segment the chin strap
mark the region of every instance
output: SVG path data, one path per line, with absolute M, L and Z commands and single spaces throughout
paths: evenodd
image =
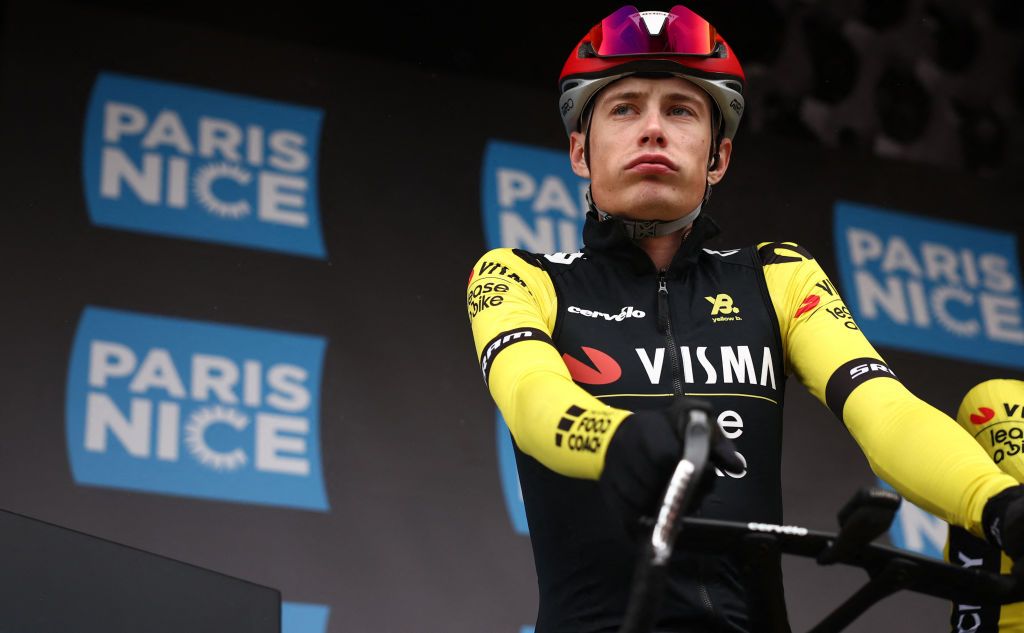
M 661 220 L 631 220 L 612 215 L 598 208 L 592 199 L 591 190 L 588 186 L 585 196 L 589 208 L 595 212 L 601 221 L 616 220 L 620 222 L 630 238 L 636 240 L 643 238 L 668 235 L 689 226 L 698 216 L 710 197 L 712 188 L 708 182 L 702 201 L 691 211 L 678 219 L 665 221 Z

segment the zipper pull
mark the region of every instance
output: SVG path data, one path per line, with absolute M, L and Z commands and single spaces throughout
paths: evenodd
M 667 334 L 669 327 L 668 291 L 666 281 L 663 275 L 659 275 L 659 282 L 657 304 L 657 319 L 659 331 L 663 334 Z

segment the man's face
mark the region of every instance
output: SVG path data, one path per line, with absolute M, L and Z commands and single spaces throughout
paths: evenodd
M 711 141 L 712 102 L 707 92 L 682 78 L 642 78 L 628 77 L 611 84 L 599 92 L 591 109 L 589 167 L 584 158 L 585 135 L 574 131 L 570 138 L 570 156 L 574 173 L 591 181 L 591 189 L 595 204 L 607 213 L 637 220 L 670 220 L 678 218 L 694 209 L 702 200 L 707 182 L 716 183 L 724 176 L 731 152 L 731 140 L 723 139 L 719 152 L 719 161 L 715 171 L 708 171 Z

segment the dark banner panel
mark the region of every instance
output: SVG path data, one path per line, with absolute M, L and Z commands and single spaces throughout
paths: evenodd
M 0 588 L 4 594 L 3 625 L 6 630 L 33 631 L 39 633 L 60 633 L 71 630 L 87 632 L 130 632 L 140 630 L 174 633 L 184 630 L 200 632 L 277 633 L 281 630 L 280 595 L 274 590 L 8 512 L 0 511 L 0 552 L 5 563 L 0 570 Z
M 580 181 L 570 174 L 555 95 L 362 58 L 74 5 L 9 3 L 2 52 L 3 271 L 7 298 L 2 320 L 4 441 L 0 443 L 0 507 L 281 590 L 284 631 L 518 631 L 536 616 L 536 579 L 506 436 L 481 378 L 464 305 L 469 268 L 489 246 L 512 245 L 548 252 L 578 249 L 583 208 Z M 1018 218 L 1021 186 L 901 163 L 885 163 L 740 131 L 730 170 L 708 207 L 724 231 L 707 248 L 724 250 L 762 241 L 794 241 L 811 250 L 887 362 L 914 393 L 951 415 L 970 386 L 988 377 L 1024 377 Z M 783 462 L 787 522 L 832 530 L 837 510 L 858 487 L 875 481 L 855 443 L 830 413 L 793 380 L 789 381 Z M 859 573 L 787 561 L 786 588 L 795 628 L 805 628 L 864 581 Z M 900 595 L 883 602 L 857 624 L 865 630 L 934 630 L 944 626 L 949 608 L 940 601 Z

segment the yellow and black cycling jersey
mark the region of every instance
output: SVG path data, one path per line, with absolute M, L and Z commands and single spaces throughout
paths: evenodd
M 950 621 L 952 633 L 1024 633 L 1024 603 L 1015 603 L 1004 605 L 989 603 L 973 604 L 954 602 L 951 609 Z M 944 550 L 945 559 L 960 566 L 981 569 L 994 573 L 1009 574 L 1013 566 L 1012 560 L 997 547 L 957 526 L 950 526 L 949 534 Z
M 625 610 L 635 553 L 622 525 L 608 512 L 596 485 L 610 438 L 633 411 L 665 407 L 676 394 L 705 397 L 717 407 L 719 424 L 736 445 L 746 468 L 740 473 L 717 473 L 718 483 L 696 511 L 706 518 L 781 523 L 781 464 L 782 408 L 786 376 L 795 376 L 849 428 L 875 472 L 913 502 L 980 535 L 981 511 L 988 498 L 1017 482 L 996 469 L 986 454 L 949 418 L 910 393 L 864 337 L 836 289 L 811 255 L 795 243 L 770 242 L 751 247 L 716 251 L 701 247 L 718 229 L 710 218 L 701 215 L 667 270 L 659 271 L 616 221 L 598 221 L 591 212 L 584 227 L 584 247 L 581 252 L 540 255 L 509 249 L 493 249 L 476 262 L 469 281 L 467 305 L 483 377 L 512 434 L 541 593 L 536 632 L 616 630 Z M 736 560 L 680 552 L 674 557 L 658 630 L 749 631 L 746 584 Z M 906 450 L 926 443 L 930 450 Z
M 991 379 L 978 384 L 970 389 L 959 406 L 955 420 L 970 433 L 998 467 L 1019 482 L 1024 480 L 1024 381 L 1011 379 Z M 1001 605 L 996 602 L 967 603 L 953 602 L 950 619 L 952 633 L 1024 633 L 1024 602 Z M 957 526 L 951 526 L 944 550 L 945 560 L 964 567 L 983 569 L 994 573 L 1009 574 L 1013 566 L 1012 560 L 997 547 Z

